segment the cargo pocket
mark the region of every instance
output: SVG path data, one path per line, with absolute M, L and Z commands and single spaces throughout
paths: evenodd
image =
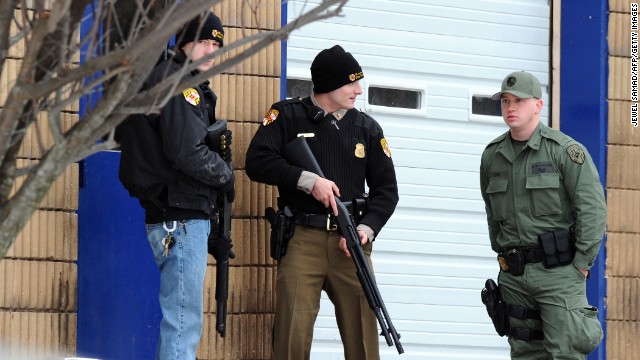
M 508 210 L 507 207 L 507 197 L 508 179 L 504 178 L 492 178 L 489 182 L 486 192 L 489 196 L 492 209 L 492 220 L 503 220 L 507 219 Z
M 587 354 L 595 349 L 603 338 L 603 332 L 598 317 L 598 312 L 597 308 L 589 306 L 584 296 L 572 296 L 565 299 L 567 310 L 565 329 L 565 344 L 569 347 L 568 352 L 577 351 L 582 354 Z
M 560 198 L 558 193 L 558 189 L 560 184 L 558 172 L 528 176 L 526 182 L 526 188 L 530 193 L 533 210 L 535 216 L 560 213 L 561 209 Z

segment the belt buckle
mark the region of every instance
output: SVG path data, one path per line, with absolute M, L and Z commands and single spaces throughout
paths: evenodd
M 327 214 L 326 230 L 329 231 L 336 231 L 337 229 L 337 224 L 333 223 L 333 225 L 331 219 L 331 214 Z

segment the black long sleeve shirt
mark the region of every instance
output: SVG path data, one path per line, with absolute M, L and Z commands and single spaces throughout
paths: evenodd
M 334 182 L 340 190 L 341 198 L 345 201 L 361 197 L 365 190 L 365 183 L 369 188 L 369 202 L 365 216 L 359 222 L 368 226 L 377 234 L 386 223 L 394 211 L 398 200 L 398 190 L 394 167 L 389 148 L 381 128 L 375 120 L 363 113 L 354 109 L 349 110 L 339 122 L 330 114 L 318 121 L 311 120 L 308 116 L 308 109 L 312 104 L 310 98 L 280 101 L 274 104 L 252 140 L 246 155 L 246 172 L 252 180 L 277 186 L 282 202 L 297 210 L 309 213 L 326 213 L 324 206 L 312 196 L 296 188 L 303 169 L 287 163 L 285 151 L 286 145 L 300 134 L 315 134 L 306 139 L 326 178 Z

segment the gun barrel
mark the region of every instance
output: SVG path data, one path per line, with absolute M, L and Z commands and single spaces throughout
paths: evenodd
M 217 305 L 216 314 L 216 330 L 222 338 L 225 336 L 226 328 L 227 301 L 228 297 L 228 286 L 229 264 L 229 259 L 216 264 L 216 284 L 215 297 Z
M 222 302 L 218 301 L 218 308 L 216 316 L 216 330 L 221 337 L 225 337 L 226 333 L 226 311 L 227 306 L 226 301 Z

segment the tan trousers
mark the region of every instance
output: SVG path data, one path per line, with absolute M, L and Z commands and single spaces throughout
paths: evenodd
M 368 304 L 356 275 L 353 260 L 345 255 L 338 246 L 340 235 L 326 230 L 296 226 L 295 233 L 289 242 L 286 255 L 278 262 L 276 290 L 277 300 L 274 324 L 274 343 L 272 359 L 279 360 L 287 359 L 294 360 L 309 359 L 314 324 L 319 310 L 321 290 L 325 291 L 335 307 L 335 313 L 345 353 L 345 359 L 353 360 L 366 359 L 379 359 L 379 338 L 376 319 Z M 363 247 L 370 267 L 373 273 L 370 257 L 372 247 L 369 243 Z

